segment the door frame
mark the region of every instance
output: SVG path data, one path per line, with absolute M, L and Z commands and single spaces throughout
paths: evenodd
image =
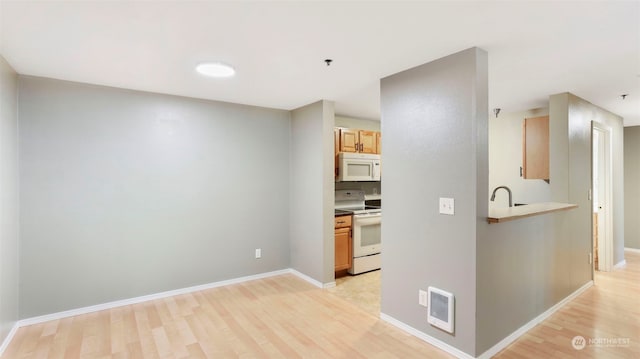
M 595 263 L 592 264 L 592 270 L 611 271 L 613 267 L 613 227 L 612 202 L 613 198 L 612 191 L 612 161 L 613 163 L 612 130 L 610 127 L 592 120 L 592 134 L 591 138 L 592 152 L 592 172 L 592 193 L 598 193 L 598 198 L 603 198 L 604 205 L 602 209 L 598 211 L 598 227 L 604 224 L 604 230 L 598 232 L 604 234 L 604 238 L 598 238 L 598 258 L 599 266 L 595 269 Z M 598 150 L 604 150 L 604 170 L 605 174 L 604 183 L 605 188 L 604 193 L 599 193 L 595 187 L 595 181 L 594 174 L 597 169 L 595 169 L 595 152 L 597 144 L 593 142 L 595 138 L 594 133 L 597 132 L 604 140 L 603 148 L 598 148 Z M 592 224 L 592 243 L 591 248 L 594 248 L 593 229 L 593 223 Z M 593 214 L 593 203 L 590 210 Z M 595 196 L 592 199 L 593 202 Z

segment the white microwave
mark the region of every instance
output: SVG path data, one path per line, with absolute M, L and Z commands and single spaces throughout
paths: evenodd
M 338 181 L 380 181 L 380 155 L 374 154 L 353 153 L 339 152 L 339 158 Z

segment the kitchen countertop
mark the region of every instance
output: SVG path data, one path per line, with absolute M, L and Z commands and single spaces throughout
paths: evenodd
M 348 211 L 344 210 L 335 209 L 335 217 L 345 215 L 352 215 L 353 213 L 352 211 Z
M 573 209 L 579 206 L 575 204 L 551 202 L 545 202 L 543 203 L 534 203 L 520 206 L 505 208 L 495 208 L 490 210 L 488 220 L 489 223 L 500 223 L 513 220 L 560 211 Z

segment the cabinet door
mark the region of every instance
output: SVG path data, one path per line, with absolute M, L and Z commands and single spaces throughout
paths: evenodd
M 358 130 L 346 129 L 342 128 L 344 129 L 340 129 L 340 152 L 358 152 L 359 142 L 359 134 Z
M 335 230 L 335 271 L 347 269 L 351 267 L 352 256 L 351 241 L 351 228 L 340 228 Z
M 377 146 L 376 131 L 365 131 L 361 130 L 359 133 L 359 142 L 360 140 L 359 152 L 373 154 L 377 153 Z
M 376 132 L 376 152 L 377 154 L 381 154 L 381 134 L 380 132 Z
M 525 119 L 523 126 L 523 178 L 528 179 L 540 179 L 549 180 L 549 116 L 543 116 L 545 117 L 529 118 Z

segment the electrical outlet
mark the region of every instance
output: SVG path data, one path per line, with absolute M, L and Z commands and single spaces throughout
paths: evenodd
M 260 259 L 261 257 L 261 249 L 259 248 L 257 249 L 255 249 L 255 257 L 256 259 Z
M 423 290 L 419 290 L 419 305 L 426 307 L 427 307 L 428 303 L 428 297 L 427 292 Z
M 439 201 L 439 213 L 442 214 L 450 215 L 454 215 L 454 199 L 452 198 L 440 198 Z

